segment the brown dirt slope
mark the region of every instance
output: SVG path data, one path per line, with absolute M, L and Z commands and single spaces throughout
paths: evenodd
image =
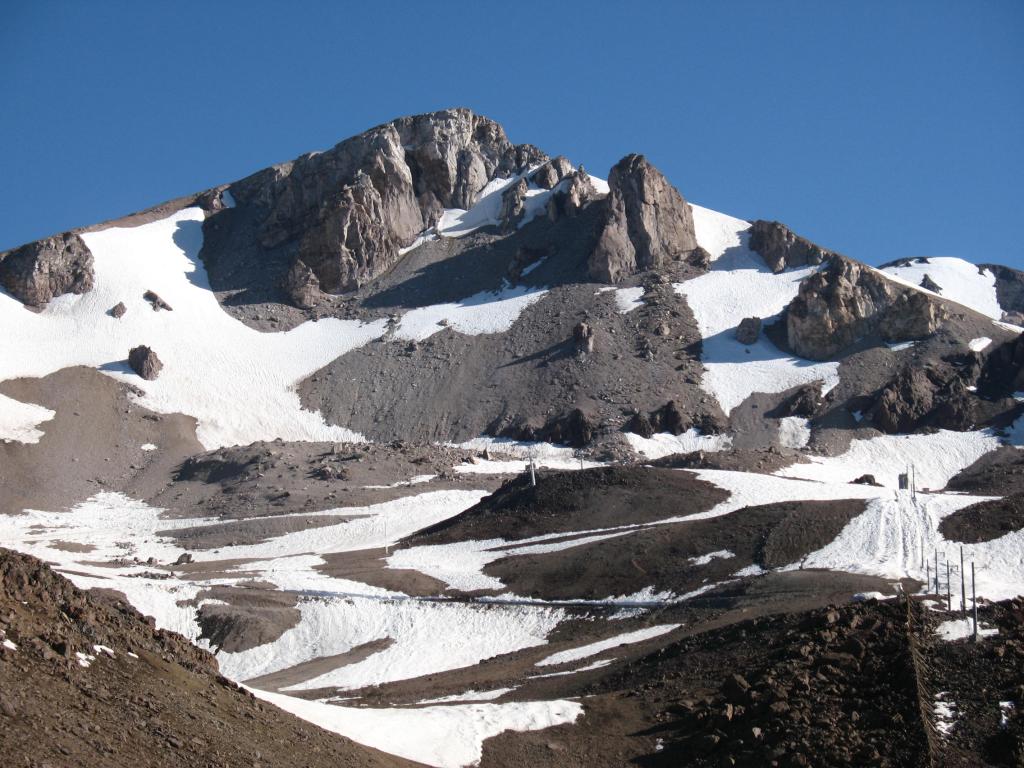
M 16 650 L 0 646 L 0 750 L 5 766 L 126 766 L 266 766 L 293 765 L 299 753 L 305 766 L 398 767 L 411 763 L 378 753 L 315 727 L 260 702 L 218 674 L 215 658 L 173 633 L 160 631 L 122 600 L 81 591 L 34 558 L 0 549 L 0 635 L 16 645 Z M 78 653 L 94 657 L 86 668 L 80 664 Z M 95 645 L 110 647 L 113 657 L 95 649 Z

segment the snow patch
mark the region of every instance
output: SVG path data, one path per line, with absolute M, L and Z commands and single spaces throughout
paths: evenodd
M 587 658 L 619 646 L 638 643 L 664 635 L 682 626 L 681 624 L 665 624 L 617 635 L 610 638 L 550 655 L 538 662 L 535 666 L 548 666 L 562 664 Z
M 941 623 L 936 627 L 935 634 L 944 640 L 949 641 L 955 641 L 973 636 L 973 619 L 955 619 L 945 621 Z M 978 633 L 979 638 L 991 636 L 1000 634 L 998 628 L 993 628 L 983 627 L 979 622 Z
M 995 275 L 988 269 L 982 270 L 976 265 L 962 259 L 949 257 L 928 257 L 926 263 L 914 259 L 908 266 L 887 266 L 881 271 L 885 276 L 893 278 L 920 291 L 959 303 L 995 320 L 1000 320 L 1003 313 L 997 298 Z M 921 287 L 920 283 L 926 275 L 941 289 L 941 293 L 935 293 Z
M 713 559 L 729 559 L 735 557 L 734 553 L 727 549 L 723 549 L 708 553 L 704 555 L 696 557 L 692 557 L 688 560 L 691 565 L 698 566 L 708 565 Z
M 992 339 L 988 337 L 980 337 L 971 340 L 968 345 L 970 350 L 977 352 L 981 351 L 988 347 L 992 343 Z
M 56 414 L 54 411 L 33 403 L 24 403 L 0 394 L 0 442 L 38 443 L 44 432 L 36 428 L 39 424 L 53 419 Z
M 448 327 L 464 335 L 494 334 L 508 331 L 526 308 L 537 302 L 547 294 L 547 290 L 522 286 L 510 286 L 495 292 L 482 292 L 456 302 L 432 305 L 411 310 L 403 315 L 394 332 L 394 338 L 412 341 L 422 341 Z
M 806 447 L 810 441 L 811 435 L 810 420 L 794 416 L 780 419 L 779 428 L 779 443 L 784 447 L 799 449 Z
M 712 435 L 703 435 L 694 427 L 678 436 L 668 433 L 658 433 L 649 438 L 630 432 L 623 433 L 633 450 L 645 457 L 652 460 L 675 454 L 680 454 L 698 451 L 713 452 L 728 450 L 732 445 L 732 437 L 724 434 Z

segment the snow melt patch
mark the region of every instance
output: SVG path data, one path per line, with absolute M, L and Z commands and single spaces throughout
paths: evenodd
M 794 416 L 780 419 L 779 428 L 779 443 L 784 447 L 799 449 L 806 447 L 810 440 L 811 435 L 810 420 Z
M 459 694 L 431 699 L 427 699 L 416 702 L 416 705 L 424 705 L 443 704 L 459 702 L 480 701 L 491 701 L 499 698 L 506 694 L 515 690 L 515 686 L 508 688 L 500 688 L 488 691 L 477 691 L 472 689 Z
M 254 695 L 317 726 L 342 735 L 366 746 L 438 768 L 460 768 L 478 764 L 482 756 L 482 745 L 485 740 L 505 731 L 532 731 L 574 722 L 583 712 L 582 704 L 563 700 L 498 704 L 483 703 L 419 708 L 348 708 L 251 689 Z
M 804 384 L 821 381 L 825 393 L 838 383 L 838 362 L 813 362 L 784 354 L 762 334 L 752 346 L 741 345 L 735 338 L 735 329 L 744 317 L 758 316 L 769 325 L 797 295 L 800 281 L 816 271 L 814 267 L 790 270 L 777 274 L 772 273 L 761 257 L 748 248 L 750 223 L 691 204 L 698 243 L 712 256 L 711 272 L 675 285 L 676 292 L 685 297 L 696 318 L 703 340 L 703 359 L 705 370 L 701 387 L 716 398 L 727 415 L 753 392 L 779 392 Z
M 654 626 L 631 632 L 621 634 L 596 642 L 550 655 L 538 662 L 535 666 L 545 666 L 558 665 L 591 657 L 610 649 L 625 645 L 638 643 L 664 635 L 682 626 L 681 624 L 667 624 Z
M 992 339 L 988 337 L 980 337 L 971 340 L 968 345 L 971 351 L 979 352 L 985 349 L 992 343 Z
M 0 394 L 0 442 L 38 443 L 44 432 L 36 428 L 39 424 L 54 419 L 56 412 L 36 404 L 20 402 L 4 395 Z
M 848 483 L 865 474 L 872 474 L 879 483 L 890 488 L 898 488 L 898 474 L 907 472 L 910 465 L 915 466 L 918 488 L 942 489 L 953 476 L 985 454 L 999 447 L 1001 441 L 990 431 L 959 432 L 940 430 L 932 434 L 898 435 L 886 435 L 865 439 L 852 440 L 848 449 L 838 456 L 809 456 L 810 463 L 791 465 L 777 471 L 775 475 L 836 483 Z
M 962 259 L 949 257 L 928 257 L 925 263 L 917 259 L 905 266 L 887 266 L 881 272 L 888 277 L 894 278 L 917 289 L 961 304 L 995 320 L 999 320 L 1003 313 L 997 298 L 995 275 L 988 269 L 982 270 L 976 265 Z M 942 290 L 937 294 L 921 287 L 921 282 L 926 275 Z
M 617 306 L 617 311 L 621 314 L 626 314 L 644 305 L 643 298 L 645 290 L 642 286 L 636 287 L 617 288 L 609 286 L 598 289 L 595 293 L 595 295 L 611 292 Z
M 955 641 L 973 636 L 973 619 L 954 619 L 942 622 L 937 626 L 935 631 L 936 635 L 947 641 Z M 998 628 L 991 628 L 983 627 L 979 622 L 978 633 L 978 637 L 985 637 L 999 634 Z
M 712 452 L 727 450 L 732 446 L 732 437 L 724 434 L 714 435 L 703 435 L 696 428 L 692 428 L 686 432 L 679 435 L 674 435 L 670 433 L 657 433 L 648 438 L 629 432 L 623 434 L 633 449 L 639 454 L 649 459 L 656 459 L 675 454 L 683 454 L 697 451 Z
M 735 554 L 729 550 L 724 549 L 711 552 L 701 556 L 689 558 L 688 562 L 692 565 L 697 566 L 701 566 L 709 564 L 714 559 L 729 559 L 735 557 Z
M 232 318 L 219 305 L 198 256 L 202 243 L 203 210 L 190 207 L 161 220 L 135 227 L 109 229 L 81 234 L 94 256 L 95 287 L 86 294 L 57 296 L 40 313 L 30 313 L 10 295 L 0 292 L 0 326 L 19 329 L 0 356 L 0 380 L 22 377 L 40 377 L 74 365 L 97 366 L 102 372 L 142 390 L 138 403 L 159 413 L 183 413 L 197 418 L 197 437 L 206 449 L 265 440 L 351 441 L 360 437 L 349 430 L 327 425 L 321 415 L 302 409 L 295 385 L 339 356 L 383 334 L 385 320 L 370 323 L 333 319 L 307 322 L 285 333 L 261 333 Z M 158 379 L 146 382 L 130 370 L 125 361 L 131 348 L 141 345 L 151 346 L 165 365 Z M 142 295 L 151 289 L 174 309 L 155 311 Z M 107 312 L 120 301 L 128 307 L 128 313 L 118 320 Z
M 11 651 L 18 651 L 18 646 L 14 642 L 10 640 L 5 638 L 2 643 L 3 647 Z
M 422 341 L 448 327 L 465 335 L 473 335 L 501 333 L 509 330 L 524 310 L 545 296 L 548 290 L 521 286 L 510 286 L 495 292 L 481 292 L 460 301 L 427 306 L 408 311 L 402 317 L 394 333 L 394 338 L 412 341 Z

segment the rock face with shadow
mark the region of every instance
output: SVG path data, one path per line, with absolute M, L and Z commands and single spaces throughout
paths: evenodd
M 275 166 L 231 185 L 230 192 L 240 208 L 248 208 L 253 219 L 244 225 L 255 228 L 257 244 L 266 252 L 286 247 L 291 257 L 284 286 L 292 300 L 304 307 L 314 304 L 319 292 L 342 293 L 357 288 L 390 268 L 421 232 L 436 224 L 445 208 L 469 209 L 491 178 L 513 176 L 547 160 L 546 155 L 530 145 L 512 145 L 499 124 L 462 108 L 394 120 L 343 142 L 325 152 L 305 155 L 292 162 Z M 561 165 L 550 169 L 557 177 Z
M 641 155 L 630 154 L 612 168 L 608 180 L 610 191 L 605 201 L 605 216 L 602 229 L 588 265 L 590 277 L 601 282 L 614 283 L 639 272 L 666 266 L 689 255 L 697 246 L 692 215 L 688 204 L 664 176 Z
M 78 234 L 66 233 L 28 244 L 0 255 L 0 286 L 23 303 L 35 307 L 43 307 L 54 297 L 69 293 L 82 294 L 91 290 L 95 280 L 92 253 Z
M 947 315 L 941 303 L 928 295 L 890 281 L 865 265 L 841 256 L 833 256 L 827 267 L 802 281 L 797 297 L 790 303 L 787 312 L 788 345 L 800 356 L 816 360 L 828 360 L 840 354 L 862 338 L 876 334 L 886 341 L 897 342 L 923 338 L 934 332 Z
M 1004 320 L 1020 325 L 1024 320 L 1024 272 L 1006 266 L 994 264 L 979 264 L 979 270 L 989 270 L 995 277 L 995 285 L 998 302 L 1004 313 Z
M 837 255 L 833 252 L 825 249 L 794 233 L 785 225 L 776 221 L 756 220 L 751 225 L 749 247 L 759 254 L 774 273 L 779 273 L 788 268 L 820 264 Z

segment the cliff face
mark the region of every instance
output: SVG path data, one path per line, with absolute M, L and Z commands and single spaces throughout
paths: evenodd
M 389 269 L 422 231 L 436 224 L 445 208 L 470 208 L 491 178 L 518 174 L 549 159 L 532 145 L 512 145 L 499 124 L 466 109 L 455 109 L 394 120 L 343 142 L 326 152 L 304 155 L 295 161 L 260 172 L 231 186 L 231 193 L 239 205 L 258 208 L 258 242 L 267 249 L 294 242 L 298 246 L 285 286 L 294 301 L 308 307 L 319 291 L 338 293 L 353 290 Z
M 639 272 L 658 268 L 688 256 L 697 246 L 692 214 L 686 201 L 658 170 L 641 155 L 632 154 L 622 159 L 609 173 L 604 223 L 588 265 L 591 277 L 602 282 L 614 283 Z
M 885 341 L 896 342 L 922 338 L 934 332 L 945 317 L 945 312 L 940 302 L 926 294 L 895 283 L 865 265 L 840 256 L 834 256 L 827 267 L 804 280 L 797 296 L 789 305 L 787 313 L 787 334 L 789 346 L 802 357 L 819 360 L 835 357 L 863 337 L 877 333 Z

